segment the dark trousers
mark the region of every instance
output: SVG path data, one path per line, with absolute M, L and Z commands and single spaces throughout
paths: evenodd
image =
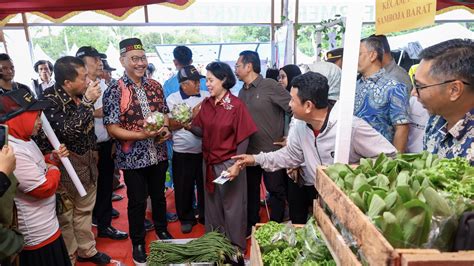
M 148 195 L 151 199 L 152 213 L 153 221 L 155 225 L 155 230 L 158 232 L 167 230 L 166 209 L 166 199 L 164 195 L 166 171 L 168 167 L 168 161 L 161 161 L 158 164 L 143 168 L 130 170 L 124 170 L 124 180 L 127 187 L 129 234 L 133 245 L 145 244 L 145 233 L 144 222 Z
M 95 205 L 93 211 L 93 215 L 97 220 L 97 225 L 99 230 L 104 229 L 111 226 L 112 201 L 111 201 L 113 189 L 114 169 L 114 161 L 112 157 L 112 149 L 113 143 L 110 139 L 109 141 L 98 143 L 99 152 L 98 167 L 97 190 L 96 200 Z
M 260 188 L 262 173 L 267 191 L 270 193 L 269 205 L 271 209 L 270 214 L 270 221 L 283 222 L 287 195 L 287 179 L 286 170 L 284 169 L 273 172 L 266 172 L 259 166 L 254 166 L 252 167 L 247 167 L 247 177 L 248 199 L 248 225 L 249 227 L 254 225 L 260 221 L 259 213 L 260 207 Z
M 173 151 L 172 166 L 174 176 L 173 178 L 175 193 L 175 199 L 177 214 L 181 223 L 191 223 L 195 221 L 193 205 L 193 199 L 195 184 L 197 188 L 197 196 L 199 215 L 200 219 L 204 217 L 204 199 L 203 176 L 203 168 L 202 170 L 203 160 L 202 153 L 197 154 L 187 153 L 182 153 Z
M 313 202 L 317 197 L 317 192 L 314 186 L 304 186 L 300 187 L 290 179 L 288 179 L 288 193 L 289 215 L 291 220 L 293 224 L 306 224 L 308 218 L 309 208 L 313 206 Z

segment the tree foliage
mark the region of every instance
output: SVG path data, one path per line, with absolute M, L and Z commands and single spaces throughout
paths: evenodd
M 67 54 L 74 44 L 78 47 L 89 45 L 94 47 L 101 52 L 105 52 L 109 44 L 118 45 L 119 41 L 126 38 L 137 37 L 141 39 L 147 52 L 151 52 L 155 51 L 155 45 L 164 44 L 180 44 L 203 43 L 230 42 L 268 42 L 270 39 L 270 27 L 264 26 L 219 27 L 216 34 L 207 34 L 198 28 L 177 28 L 172 31 L 166 31 L 142 32 L 139 27 L 121 26 L 108 27 L 92 26 L 67 26 L 55 33 L 51 27 L 44 28 L 40 27 L 32 28 L 33 43 L 40 46 L 51 58 L 56 59 Z

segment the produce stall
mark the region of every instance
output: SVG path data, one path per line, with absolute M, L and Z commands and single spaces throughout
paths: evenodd
M 452 240 L 457 228 L 458 219 L 462 213 L 473 208 L 474 178 L 473 168 L 463 158 L 447 159 L 439 159 L 435 156 L 427 153 L 413 155 L 402 155 L 393 160 L 382 155 L 376 160 L 363 159 L 358 167 L 336 164 L 327 168 L 319 167 L 315 184 L 321 199 L 335 219 L 334 223 L 341 225 L 356 242 L 359 250 L 359 258 L 371 265 L 474 265 L 474 252 L 443 252 L 452 246 Z
M 346 265 L 352 265 L 356 266 L 361 265 L 356 257 L 344 242 L 344 240 L 331 223 L 327 217 L 325 223 L 316 225 L 315 220 L 311 218 L 306 225 L 278 224 L 274 222 L 270 222 L 266 224 L 258 224 L 252 228 L 251 242 L 250 265 L 308 265 L 319 266 Z M 290 234 L 294 232 L 294 237 Z M 321 229 L 323 225 L 325 230 Z

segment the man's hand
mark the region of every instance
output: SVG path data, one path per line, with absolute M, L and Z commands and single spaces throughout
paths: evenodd
M 236 164 L 238 164 L 239 168 L 243 168 L 247 166 L 251 166 L 255 165 L 255 159 L 253 155 L 243 154 L 239 155 L 237 155 L 232 157 L 232 159 L 236 160 Z
M 61 144 L 58 150 L 55 150 L 51 153 L 53 153 L 56 160 L 59 160 L 61 156 L 62 157 L 68 157 L 69 155 L 69 151 L 65 145 L 66 144 Z
M 7 175 L 11 175 L 13 172 L 16 166 L 16 158 L 14 154 L 13 148 L 6 145 L 5 145 L 0 152 L 0 171 L 6 174 Z
M 88 100 L 94 102 L 100 97 L 102 92 L 101 91 L 99 84 L 99 80 L 97 80 L 89 83 L 89 85 L 84 95 Z
M 157 140 L 159 144 L 163 143 L 171 137 L 171 133 L 168 127 L 163 127 L 158 130 L 158 135 Z
M 159 135 L 159 131 L 153 130 L 155 131 L 151 131 L 143 129 L 141 132 L 142 136 L 141 140 L 142 139 L 143 140 L 151 138 L 154 138 L 158 136 Z
M 238 163 L 239 162 L 235 162 L 231 167 L 226 170 L 229 174 L 228 176 L 230 180 L 231 181 L 239 175 L 240 171 L 240 167 Z
M 290 168 L 285 171 L 287 171 L 287 175 L 292 179 L 294 183 L 297 183 L 298 182 L 299 174 L 299 169 L 301 168 Z

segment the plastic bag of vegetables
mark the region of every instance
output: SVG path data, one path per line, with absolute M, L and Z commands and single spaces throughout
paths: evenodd
M 189 106 L 185 103 L 179 103 L 175 105 L 174 105 L 171 111 L 171 114 L 174 120 L 182 124 L 186 124 L 190 122 L 192 118 L 192 111 L 190 106 Z
M 145 130 L 150 131 L 157 131 L 161 128 L 163 127 L 165 119 L 163 114 L 159 112 L 151 112 L 145 117 L 145 121 L 144 126 Z

